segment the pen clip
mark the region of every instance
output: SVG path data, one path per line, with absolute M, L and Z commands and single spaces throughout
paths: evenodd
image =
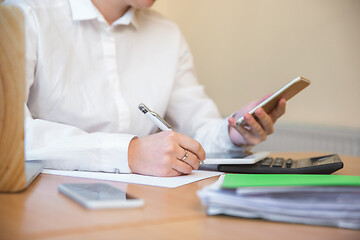
M 158 120 L 163 124 L 169 129 L 171 129 L 170 123 L 169 125 L 160 115 L 159 115 L 155 112 L 150 110 L 145 104 L 141 103 L 138 107 L 140 110 L 141 111 L 145 114 L 149 113 L 150 114 Z
M 156 112 L 150 111 L 151 115 L 153 115 L 155 117 L 161 122 L 168 128 L 171 129 L 171 127 L 163 118 L 159 116 Z

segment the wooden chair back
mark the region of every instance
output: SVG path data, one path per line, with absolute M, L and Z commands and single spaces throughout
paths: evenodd
M 0 5 L 0 192 L 15 192 L 23 189 L 26 184 L 26 179 L 24 165 L 24 113 L 25 91 L 25 47 L 24 18 L 22 13 L 17 7 Z

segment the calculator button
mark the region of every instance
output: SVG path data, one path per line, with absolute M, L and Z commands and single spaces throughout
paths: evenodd
M 271 164 L 273 160 L 272 158 L 267 158 L 263 160 L 262 159 L 260 166 L 262 166 L 269 167 Z
M 293 162 L 291 158 L 289 159 L 287 159 L 285 163 L 286 167 L 287 168 L 291 168 Z
M 284 160 L 284 158 L 276 158 L 273 163 L 272 166 L 273 167 L 282 167 Z

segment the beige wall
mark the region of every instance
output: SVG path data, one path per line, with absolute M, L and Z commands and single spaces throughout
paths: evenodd
M 298 75 L 302 75 L 312 80 L 311 86 L 290 101 L 286 115 L 280 121 L 284 123 L 305 123 L 309 124 L 360 128 L 360 0 L 213 0 L 158 0 L 154 8 L 177 23 L 188 41 L 194 56 L 199 81 L 205 85 L 207 93 L 216 101 L 221 112 L 224 116 L 250 101 L 261 97 L 278 89 Z

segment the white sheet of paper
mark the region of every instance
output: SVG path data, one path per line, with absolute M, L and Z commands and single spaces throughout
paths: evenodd
M 194 171 L 190 174 L 176 177 L 160 177 L 148 176 L 136 174 L 121 174 L 111 173 L 97 172 L 75 171 L 68 171 L 56 170 L 44 169 L 41 173 L 49 174 L 65 176 L 85 178 L 93 179 L 114 181 L 130 183 L 148 185 L 162 187 L 174 188 L 194 182 L 223 174 L 222 172 L 208 171 L 204 171 L 200 170 Z

